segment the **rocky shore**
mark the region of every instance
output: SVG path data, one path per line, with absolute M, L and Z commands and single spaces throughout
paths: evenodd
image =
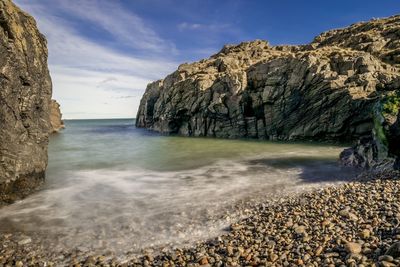
M 170 249 L 152 248 L 145 250 L 141 256 L 131 256 L 122 261 L 114 258 L 112 254 L 100 255 L 67 251 L 53 255 L 33 239 L 15 234 L 3 234 L 0 243 L 0 266 L 26 266 L 30 265 L 47 266 L 69 265 L 74 266 L 400 266 L 400 260 L 400 172 L 384 172 L 359 176 L 355 181 L 331 187 L 316 190 L 281 200 L 256 202 L 246 206 L 248 217 L 231 225 L 225 234 L 214 239 L 200 242 L 191 247 Z
M 203 136 L 223 138 L 249 138 L 269 140 L 315 140 L 358 143 L 355 147 L 342 154 L 341 158 L 345 165 L 354 165 L 366 168 L 384 164 L 389 167 L 397 167 L 396 159 L 400 154 L 398 150 L 400 140 L 399 97 L 398 89 L 400 84 L 400 15 L 356 23 L 342 29 L 331 30 L 320 34 L 309 44 L 292 46 L 288 45 L 271 46 L 267 41 L 257 40 L 236 45 L 226 45 L 218 53 L 197 62 L 181 64 L 176 71 L 162 79 L 149 84 L 142 98 L 136 118 L 136 126 L 166 134 L 189 136 Z
M 310 44 L 299 46 L 271 46 L 265 41 L 248 42 L 233 46 L 226 46 L 218 53 L 205 60 L 179 66 L 178 70 L 164 79 L 150 84 L 141 102 L 137 118 L 137 126 L 168 134 L 230 138 L 253 138 L 275 140 L 308 140 L 359 141 L 358 145 L 344 153 L 341 158 L 348 165 L 371 167 L 391 157 L 390 167 L 398 167 L 400 160 L 399 142 L 400 136 L 399 94 L 400 78 L 400 15 L 389 18 L 354 24 L 347 28 L 329 31 L 318 36 Z M 183 248 L 148 248 L 139 255 L 128 253 L 132 249 L 127 247 L 125 257 L 119 258 L 107 251 L 102 255 L 78 247 L 73 250 L 57 250 L 56 245 L 63 242 L 62 235 L 52 242 L 45 242 L 33 233 L 29 235 L 17 231 L 11 220 L 7 221 L 8 232 L 3 230 L 4 224 L 0 225 L 0 266 L 249 266 L 400 266 L 400 173 L 393 170 L 377 173 L 371 172 L 348 183 L 280 199 L 253 200 L 237 206 L 238 212 L 247 216 L 228 227 L 224 235 Z M 47 41 L 37 28 L 35 20 L 13 4 L 11 0 L 0 0 L 0 15 L 1 86 L 0 95 L 0 205 L 13 202 L 31 193 L 44 182 L 48 160 L 47 149 L 49 134 L 63 128 L 59 105 L 51 100 L 52 86 L 47 63 Z

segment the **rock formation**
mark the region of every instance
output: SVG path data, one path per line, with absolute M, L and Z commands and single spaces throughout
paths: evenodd
M 167 134 L 177 134 L 187 136 L 207 136 L 227 138 L 254 138 L 274 140 L 314 140 L 353 141 L 367 138 L 374 139 L 372 132 L 381 129 L 387 120 L 377 118 L 375 110 L 389 96 L 398 90 L 400 83 L 400 16 L 393 17 L 354 24 L 347 28 L 329 31 L 317 36 L 309 45 L 289 46 L 271 46 L 265 41 L 257 41 L 225 46 L 219 53 L 198 62 L 180 65 L 177 70 L 164 79 L 149 84 L 141 101 L 137 116 L 136 125 Z M 355 158 L 353 151 L 345 153 L 348 159 Z M 373 157 L 377 157 L 380 152 L 375 151 Z
M 47 161 L 47 154 L 48 136 L 51 131 L 50 116 L 52 86 L 47 65 L 47 52 L 46 39 L 38 30 L 34 19 L 14 5 L 10 0 L 0 0 L 0 134 L 0 203 L 11 202 L 16 199 L 27 195 L 44 180 Z
M 50 133 L 57 133 L 61 130 L 65 128 L 64 122 L 62 120 L 62 114 L 60 109 L 60 105 L 56 100 L 52 100 L 50 104 L 50 117 L 51 129 Z

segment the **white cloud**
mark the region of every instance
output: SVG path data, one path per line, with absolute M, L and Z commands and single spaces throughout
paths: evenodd
M 171 52 L 176 53 L 175 46 L 170 42 L 159 37 L 157 33 L 149 27 L 146 24 L 141 18 L 132 12 L 128 12 L 122 8 L 118 1 L 97 0 L 71 1 L 57 0 L 61 8 L 67 11 L 71 14 L 92 22 L 97 26 L 105 30 L 119 41 L 138 49 L 151 50 L 158 52 Z
M 229 30 L 231 30 L 229 24 L 208 24 L 194 23 L 182 22 L 177 26 L 180 31 L 189 30 L 203 30 L 215 32 Z
M 122 117 L 135 117 L 141 96 L 147 83 L 153 80 L 161 78 L 176 68 L 178 64 L 165 58 L 140 58 L 117 51 L 90 40 L 77 32 L 69 22 L 56 14 L 52 14 L 49 6 L 54 2 L 23 0 L 16 0 L 17 4 L 34 16 L 38 23 L 40 30 L 47 36 L 49 49 L 49 65 L 53 82 L 53 97 L 59 101 L 65 118 L 99 118 Z M 114 6 L 111 15 L 121 19 L 129 19 L 127 23 L 136 21 L 136 30 L 143 34 L 142 41 L 133 44 L 138 48 L 145 45 L 150 49 L 168 49 L 151 29 L 144 27 L 140 19 Z M 121 22 L 113 22 L 109 16 L 106 22 L 99 22 L 101 11 L 95 9 L 94 14 L 87 18 L 108 30 L 110 30 Z M 115 33 L 115 38 L 122 38 L 127 28 Z M 94 6 L 99 1 L 89 1 L 85 4 Z M 131 98 L 123 98 L 127 95 L 135 96 Z M 83 10 L 90 14 L 93 10 Z M 67 4 L 74 4 L 71 0 Z
M 54 90 L 53 98 L 58 99 L 62 99 L 62 110 L 66 118 L 72 119 L 81 118 L 101 118 L 124 117 L 132 117 L 136 116 L 136 111 L 143 92 L 141 88 L 145 88 L 148 80 L 133 76 L 116 73 L 107 73 L 57 66 L 52 69 L 53 84 L 59 86 L 64 90 Z M 103 84 L 105 76 L 113 77 Z M 132 97 L 126 98 L 127 93 Z

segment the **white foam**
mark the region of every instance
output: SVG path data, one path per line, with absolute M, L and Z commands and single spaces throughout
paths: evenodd
M 151 245 L 159 245 L 169 243 L 183 243 L 205 238 L 218 234 L 224 226 L 238 217 L 232 214 L 227 221 L 223 216 L 229 206 L 239 200 L 262 194 L 274 196 L 280 193 L 300 191 L 321 183 L 306 184 L 301 178 L 304 168 L 298 164 L 291 167 L 277 168 L 264 163 L 266 156 L 237 160 L 221 160 L 213 164 L 189 170 L 173 171 L 151 171 L 137 168 L 121 169 L 116 168 L 78 171 L 70 171 L 63 173 L 64 179 L 60 184 L 53 184 L 48 188 L 22 201 L 3 209 L 0 215 L 1 228 L 7 228 L 5 223 L 12 224 L 13 229 L 39 234 L 44 238 L 54 239 L 58 237 L 59 245 L 68 249 L 79 247 L 93 250 L 122 252 L 129 248 L 134 250 Z M 280 156 L 284 159 L 286 155 L 297 155 L 290 152 Z M 274 159 L 280 158 L 274 154 Z

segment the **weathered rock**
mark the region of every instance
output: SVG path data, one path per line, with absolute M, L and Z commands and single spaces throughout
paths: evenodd
M 61 130 L 65 128 L 64 122 L 63 122 L 62 118 L 62 114 L 60 109 L 60 105 L 56 100 L 52 100 L 50 104 L 50 117 L 51 129 L 51 133 L 57 133 Z
M 373 166 L 377 163 L 378 152 L 378 148 L 377 141 L 371 136 L 367 136 L 359 139 L 357 143 L 354 147 L 348 148 L 342 151 L 340 155 L 341 163 L 347 166 L 352 166 L 366 168 Z
M 35 20 L 17 7 L 9 0 L 0 0 L 0 7 L 0 124 L 0 203 L 11 202 L 16 199 L 27 195 L 44 180 L 47 161 L 47 152 L 48 136 L 51 128 L 50 119 L 50 110 L 52 86 L 47 65 L 47 55 L 46 39 L 37 29 Z
M 180 65 L 177 70 L 162 80 L 149 84 L 143 97 L 138 111 L 136 125 L 167 134 L 177 134 L 185 136 L 207 136 L 227 138 L 254 138 L 276 140 L 321 140 L 352 141 L 368 137 L 372 138 L 372 132 L 377 125 L 374 109 L 386 96 L 396 91 L 400 84 L 400 67 L 398 59 L 400 52 L 400 16 L 394 16 L 389 18 L 356 24 L 344 29 L 329 31 L 318 36 L 311 44 L 302 46 L 271 46 L 265 41 L 244 42 L 238 45 L 225 46 L 219 53 L 198 62 Z M 368 166 L 378 159 L 375 155 L 383 155 L 379 149 L 375 152 L 374 143 L 361 149 L 345 152 L 348 164 Z

